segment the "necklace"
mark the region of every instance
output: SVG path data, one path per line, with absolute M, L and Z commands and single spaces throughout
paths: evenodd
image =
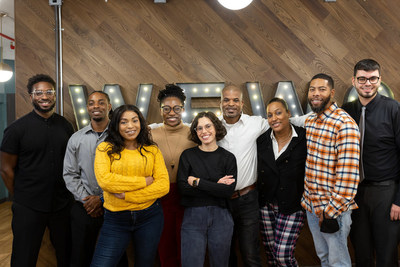
M 275 137 L 277 141 L 277 142 L 279 145 L 283 145 L 287 143 L 290 139 L 292 136 L 292 130 L 290 130 L 289 134 L 282 140 L 278 140 L 278 137 L 277 139 L 275 135 Z
M 175 165 L 175 157 L 176 153 L 179 143 L 180 142 L 176 142 L 176 144 L 173 153 L 171 151 L 170 145 L 167 137 L 167 133 L 165 129 L 165 126 L 162 126 L 166 143 L 168 148 L 169 156 L 171 160 L 170 163 L 171 169 L 174 169 Z

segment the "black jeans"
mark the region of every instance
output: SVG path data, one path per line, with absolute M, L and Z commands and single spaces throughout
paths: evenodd
M 352 224 L 350 234 L 351 241 L 355 250 L 356 262 L 356 267 L 364 267 L 375 266 L 374 261 L 374 250 L 376 253 L 376 266 L 381 267 L 389 267 L 398 266 L 397 259 L 397 248 L 400 225 L 400 221 L 390 221 L 390 212 L 393 201 L 398 190 L 398 184 L 386 185 L 370 185 L 362 183 L 358 186 L 358 191 L 355 200 L 359 208 L 352 211 Z
M 41 245 L 41 243 L 46 227 L 49 228 L 51 242 L 55 249 L 58 267 L 69 266 L 70 246 L 70 205 L 68 205 L 59 211 L 46 213 L 33 210 L 27 207 L 14 202 L 12 205 L 13 216 L 12 220 L 13 242 L 11 261 L 11 266 L 35 267 Z
M 254 189 L 247 194 L 230 200 L 230 207 L 234 223 L 234 231 L 232 240 L 230 262 L 230 267 L 238 266 L 235 245 L 238 240 L 238 242 L 242 259 L 245 267 L 261 266 L 260 249 L 260 223 L 259 214 L 258 193 L 256 189 Z

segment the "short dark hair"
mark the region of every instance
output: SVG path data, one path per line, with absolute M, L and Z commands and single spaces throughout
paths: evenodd
M 32 94 L 33 88 L 33 86 L 37 83 L 42 82 L 46 82 L 50 83 L 53 87 L 54 90 L 56 86 L 56 85 L 55 81 L 48 75 L 44 74 L 37 74 L 28 79 L 27 89 L 29 94 Z
M 110 103 L 111 103 L 109 96 L 106 92 L 102 91 L 96 91 L 96 90 L 92 92 L 88 95 L 88 99 L 89 101 L 89 97 L 94 94 L 97 93 L 99 93 L 105 96 L 109 104 Z
M 271 104 L 271 103 L 278 102 L 282 104 L 287 112 L 289 111 L 288 105 L 286 101 L 284 99 L 276 97 L 272 98 L 267 104 L 267 106 Z
M 355 77 L 358 70 L 371 71 L 379 70 L 378 71 L 380 75 L 380 66 L 378 62 L 372 59 L 363 59 L 356 63 L 356 64 L 354 67 L 354 72 L 353 76 Z
M 224 137 L 227 133 L 226 129 L 222 123 L 213 112 L 200 112 L 193 120 L 190 128 L 190 132 L 189 139 L 196 143 L 200 145 L 201 143 L 200 139 L 198 138 L 196 129 L 198 124 L 198 120 L 201 118 L 205 117 L 209 119 L 213 124 L 215 128 L 216 134 L 216 140 L 219 141 L 224 138 Z
M 166 84 L 165 87 L 165 89 L 159 91 L 158 97 L 157 98 L 160 103 L 160 107 L 164 99 L 165 99 L 169 97 L 177 97 L 181 102 L 183 106 L 186 99 L 186 97 L 182 88 L 174 84 Z
M 330 89 L 334 89 L 334 81 L 332 77 L 328 75 L 323 73 L 320 73 L 315 75 L 311 78 L 310 82 L 316 79 L 320 79 L 327 80 L 328 82 L 328 87 L 329 85 Z

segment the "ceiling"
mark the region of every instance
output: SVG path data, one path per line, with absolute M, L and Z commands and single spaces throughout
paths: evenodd
M 0 0 L 0 13 L 5 13 L 8 15 L 5 17 L 3 17 L 2 24 L 2 29 L 3 29 L 2 33 L 12 38 L 15 38 L 14 25 L 14 0 Z M 11 41 L 5 38 L 3 38 L 4 55 L 4 59 L 14 60 L 15 58 L 15 49 L 11 49 L 10 44 L 11 46 Z M 14 44 L 15 46 L 15 41 Z

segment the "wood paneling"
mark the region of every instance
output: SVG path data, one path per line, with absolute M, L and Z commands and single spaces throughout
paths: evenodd
M 85 84 L 89 90 L 101 90 L 104 83 L 119 83 L 127 103 L 135 103 L 138 83 L 154 83 L 153 97 L 148 117 L 150 122 L 161 122 L 156 99 L 157 92 L 168 82 L 228 82 L 243 86 L 246 81 L 260 81 L 265 102 L 273 97 L 277 81 L 293 80 L 304 107 L 308 80 L 316 73 L 324 72 L 333 76 L 336 83 L 336 98 L 340 105 L 345 92 L 350 85 L 354 63 L 363 58 L 373 58 L 382 64 L 382 79 L 390 86 L 399 101 L 400 82 L 398 78 L 400 55 L 400 25 L 398 0 L 339 0 L 334 3 L 326 3 L 321 0 L 254 0 L 250 6 L 240 11 L 230 11 L 220 6 L 216 0 L 168 0 L 168 4 L 154 4 L 152 0 L 87 0 L 69 0 L 64 2 L 62 9 L 65 116 L 73 123 L 74 118 L 67 88 L 68 84 Z M 15 0 L 16 64 L 16 116 L 20 117 L 32 109 L 26 89 L 27 78 L 37 73 L 47 73 L 54 76 L 54 11 L 47 0 Z M 303 234 L 298 245 L 302 264 L 312 264 L 316 261 L 311 239 L 302 242 Z M 245 95 L 247 107 L 245 111 L 250 112 L 248 97 Z
M 245 81 L 260 81 L 265 102 L 273 96 L 277 81 L 288 80 L 294 81 L 303 105 L 308 81 L 316 73 L 325 72 L 333 76 L 336 83 L 337 101 L 341 103 L 346 90 L 350 85 L 353 65 L 360 59 L 368 57 L 374 58 L 382 64 L 383 79 L 394 91 L 396 98 L 399 94 L 400 81 L 396 79 L 399 68 L 400 22 L 398 15 L 400 8 L 396 0 L 381 1 L 375 0 L 340 0 L 334 3 L 326 3 L 321 0 L 303 0 L 299 1 L 281 0 L 254 0 L 250 6 L 240 11 L 229 11 L 218 4 L 216 0 L 169 0 L 167 4 L 155 4 L 150 0 L 111 0 L 107 2 L 100 0 L 64 1 L 62 11 L 65 100 L 65 115 L 70 121 L 74 120 L 67 88 L 68 84 L 84 83 L 90 90 L 101 90 L 103 83 L 117 83 L 121 85 L 126 102 L 135 103 L 136 92 L 139 82 L 155 83 L 154 99 L 157 92 L 166 82 L 207 82 L 224 81 L 244 86 Z M 32 109 L 25 87 L 27 79 L 35 73 L 48 73 L 54 77 L 54 11 L 47 0 L 15 0 L 16 14 L 16 54 L 17 118 Z M 155 99 L 150 106 L 149 121 L 160 121 L 159 112 L 152 112 L 157 106 Z

